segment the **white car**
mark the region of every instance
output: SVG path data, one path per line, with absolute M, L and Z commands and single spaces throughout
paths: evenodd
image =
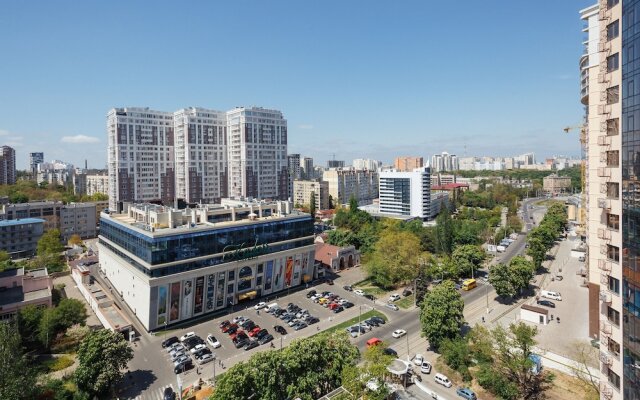
M 212 335 L 208 335 L 207 337 L 207 341 L 214 349 L 217 348 L 221 347 L 221 345 L 219 341 Z
M 200 365 L 205 364 L 214 360 L 215 360 L 215 356 L 212 354 L 206 354 L 199 359 L 198 358 L 198 362 Z
M 398 300 L 402 297 L 398 294 L 392 294 L 389 298 L 389 302 L 393 302 Z
M 171 353 L 173 351 L 177 349 L 181 349 L 183 350 L 186 348 L 180 343 L 174 343 L 174 344 L 166 348 L 167 353 Z
M 432 367 L 431 363 L 427 361 L 423 361 L 423 362 L 420 369 L 421 373 L 428 374 L 431 372 Z
M 395 311 L 399 311 L 399 307 L 396 305 L 392 303 L 388 303 L 384 306 L 391 309 Z
M 184 335 L 180 337 L 180 341 L 183 342 L 187 339 L 196 336 L 195 332 L 189 332 Z
M 357 289 L 353 291 L 353 293 L 360 296 L 364 296 L 365 292 L 359 289 Z
M 237 316 L 233 318 L 232 323 L 236 323 L 238 324 L 244 321 L 249 318 L 242 316 Z
M 199 344 L 198 344 L 195 346 L 190 350 L 191 354 L 194 354 L 199 351 L 207 348 L 206 344 L 201 344 L 203 343 Z
M 424 361 L 424 356 L 423 358 L 422 354 L 419 353 L 415 355 L 414 360 L 413 360 L 415 365 L 420 366 L 422 365 Z
M 398 329 L 393 332 L 392 335 L 395 338 L 399 338 L 407 334 L 406 330 L 402 329 Z
M 255 310 L 259 310 L 265 308 L 267 304 L 264 302 L 260 302 L 254 306 Z

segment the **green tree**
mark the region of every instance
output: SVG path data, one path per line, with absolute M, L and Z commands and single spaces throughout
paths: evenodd
M 49 348 L 50 345 L 56 337 L 55 314 L 55 309 L 49 308 L 44 310 L 40 319 L 37 333 L 37 337 L 39 341 L 45 348 Z
M 59 302 L 58 306 L 53 309 L 53 319 L 54 329 L 58 332 L 62 332 L 73 325 L 78 324 L 85 325 L 87 317 L 88 317 L 84 303 L 76 299 L 63 299 Z
M 349 204 L 349 213 L 355 213 L 359 210 L 358 207 L 358 202 L 354 194 L 350 196 L 348 204 Z
M 485 253 L 479 246 L 467 244 L 465 245 L 456 246 L 453 252 L 452 257 L 453 263 L 457 265 L 458 270 L 461 275 L 465 277 L 469 277 L 473 276 L 473 271 L 477 271 L 481 267 L 485 257 Z
M 309 208 L 311 216 L 315 219 L 316 209 L 316 196 L 314 191 L 312 191 L 310 197 L 310 204 Z
M 472 355 L 468 344 L 465 338 L 459 337 L 460 338 L 448 339 L 444 339 L 440 347 L 441 354 L 446 364 L 453 369 L 459 372 L 465 381 L 469 382 L 472 378 L 469 368 L 472 364 Z
M 436 219 L 436 244 L 438 251 L 449 255 L 452 253 L 453 247 L 453 224 L 451 216 L 449 211 L 447 207 L 443 207 Z
M 495 265 L 490 268 L 489 275 L 489 282 L 494 288 L 499 297 L 512 297 L 516 295 L 516 290 L 513 285 L 508 266 L 504 264 L 500 263 Z
M 460 294 L 455 289 L 453 282 L 447 281 L 433 288 L 426 297 L 421 306 L 420 320 L 423 333 L 433 348 L 438 349 L 444 339 L 454 339 L 460 336 L 460 328 L 464 321 L 463 311 L 464 307 L 464 302 Z
M 334 209 L 335 207 L 333 196 L 329 195 L 329 209 Z
M 43 234 L 38 242 L 37 247 L 37 254 L 39 255 L 60 254 L 64 249 L 61 240 L 60 231 L 57 229 L 51 229 Z
M 8 322 L 0 323 L 0 367 L 2 371 L 0 375 L 0 399 L 32 399 L 34 395 L 34 391 L 36 379 L 32 362 L 23 354 L 22 345 L 18 328 L 14 323 Z
M 29 348 L 33 348 L 39 343 L 38 336 L 40 322 L 44 313 L 44 309 L 33 305 L 28 305 L 22 308 L 21 308 L 17 315 L 18 327 L 20 334 L 25 345 Z
M 536 268 L 540 268 L 545 258 L 548 249 L 546 245 L 542 239 L 538 238 L 530 238 L 528 241 L 528 248 L 526 253 L 531 257 Z
M 518 256 L 511 259 L 509 266 L 509 272 L 513 288 L 521 293 L 525 289 L 529 287 L 529 283 L 534 276 L 535 268 L 533 263 L 522 256 Z
M 84 243 L 83 242 L 81 238 L 78 234 L 74 234 L 69 238 L 68 243 L 71 246 L 76 245 L 80 246 Z
M 413 233 L 406 231 L 399 231 L 393 227 L 383 231 L 376 244 L 372 259 L 367 265 L 368 271 L 371 278 L 378 284 L 383 287 L 388 288 L 402 282 L 413 280 L 417 272 L 415 266 L 419 255 L 416 250 L 421 246 L 419 240 Z
M 90 333 L 81 343 L 78 350 L 78 366 L 74 375 L 75 381 L 79 388 L 93 395 L 97 396 L 106 394 L 123 376 L 123 371 L 126 367 L 128 362 L 133 358 L 133 351 L 122 335 L 107 329 L 103 329 Z
M 10 256 L 7 251 L 1 250 L 0 251 L 0 263 L 5 263 L 11 261 Z

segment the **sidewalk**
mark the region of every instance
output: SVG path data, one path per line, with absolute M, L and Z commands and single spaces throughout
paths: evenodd
M 87 313 L 88 317 L 86 322 L 87 326 L 92 327 L 102 327 L 103 325 L 99 320 L 78 289 L 75 282 L 73 280 L 70 275 L 66 275 L 54 279 L 53 282 L 54 285 L 63 284 L 65 285 L 64 291 L 67 298 L 76 299 L 82 302 L 85 306 Z

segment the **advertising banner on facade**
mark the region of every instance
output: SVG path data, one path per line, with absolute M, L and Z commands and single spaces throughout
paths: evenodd
M 183 283 L 182 311 L 182 319 L 190 318 L 193 304 L 193 280 L 185 280 Z
M 285 278 L 285 287 L 290 287 L 292 283 L 293 271 L 293 264 L 294 262 L 293 257 L 287 257 L 286 261 Z
M 265 276 L 264 291 L 267 292 L 271 290 L 272 286 L 273 265 L 273 261 L 267 261 L 266 266 Z
M 167 286 L 158 286 L 158 298 L 157 321 L 158 326 L 165 324 L 166 320 L 166 316 L 168 296 L 168 290 Z
M 207 297 L 206 304 L 206 312 L 214 310 L 215 306 L 214 301 L 215 279 L 215 274 L 211 274 L 207 276 L 207 290 L 206 299 Z
M 304 253 L 302 259 L 302 274 L 310 274 L 310 271 L 308 261 L 309 260 L 308 253 Z
M 216 296 L 216 307 L 223 307 L 224 305 L 225 276 L 226 272 L 221 272 L 219 273 L 218 274 L 218 278 Z
M 170 302 L 170 312 L 169 321 L 177 321 L 180 317 L 180 310 L 179 306 L 180 304 L 181 282 L 175 282 L 171 285 Z
M 283 263 L 283 259 L 278 259 L 274 261 L 276 263 L 274 267 L 275 268 L 274 287 L 274 291 L 278 291 L 282 289 L 284 281 L 283 277 L 284 271 Z
M 194 314 L 198 314 L 203 312 L 204 290 L 204 276 L 196 278 L 195 291 L 194 310 Z
M 302 255 L 298 254 L 295 257 L 294 267 L 293 276 L 293 285 L 296 286 L 300 284 L 301 274 L 301 256 Z

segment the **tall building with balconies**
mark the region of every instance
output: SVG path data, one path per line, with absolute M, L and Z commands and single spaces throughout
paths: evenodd
M 287 122 L 280 111 L 256 107 L 247 108 L 239 107 L 227 112 L 228 158 L 229 182 L 229 195 L 235 197 L 250 197 L 264 199 L 286 199 L 289 194 L 290 185 L 287 155 Z
M 29 152 L 29 157 L 30 171 L 33 179 L 35 180 L 36 177 L 38 172 L 38 165 L 44 163 L 44 153 L 42 152 L 31 152 L 30 154 Z
M 148 108 L 129 107 L 111 109 L 107 116 L 108 149 L 109 197 L 109 206 L 111 210 L 116 211 L 121 210 L 123 202 L 157 202 L 170 203 L 174 201 L 175 195 L 174 129 L 173 120 L 173 113 L 152 110 Z
M 15 151 L 12 147 L 6 146 L 2 146 L 0 149 L 0 184 L 4 184 L 9 185 L 16 183 L 16 170 Z
M 420 168 L 424 166 L 424 162 L 423 157 L 402 156 L 395 158 L 394 163 L 394 169 L 400 171 L 412 171 L 417 168 Z M 434 167 L 432 164 L 431 168 L 433 169 Z
M 227 153 L 226 115 L 224 112 L 200 108 L 191 107 L 176 111 L 173 116 L 174 130 L 175 187 L 176 191 L 176 197 L 190 203 L 212 203 L 219 202 L 221 198 L 228 196 Z
M 640 172 L 640 124 L 637 128 L 634 123 L 638 107 L 635 103 L 640 86 L 634 83 L 640 76 L 640 65 L 637 61 L 635 48 L 640 47 L 640 37 L 634 33 L 640 26 L 640 21 L 633 16 L 640 15 L 640 2 L 636 0 L 600 0 L 598 4 L 580 11 L 581 17 L 586 23 L 583 30 L 587 35 L 584 55 L 580 58 L 581 80 L 581 102 L 585 105 L 586 119 L 584 138 L 586 153 L 586 167 L 585 174 L 586 190 L 589 299 L 589 334 L 600 339 L 600 394 L 603 399 L 639 400 L 640 396 L 640 278 L 638 260 L 640 256 Z

